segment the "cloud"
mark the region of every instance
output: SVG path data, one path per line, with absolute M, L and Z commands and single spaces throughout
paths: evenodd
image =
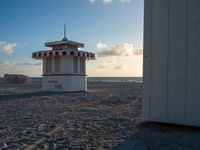
M 100 42 L 96 44 L 96 48 L 99 49 L 103 49 L 107 47 L 107 45 Z
M 4 61 L 0 60 L 0 65 L 9 66 L 17 65 L 20 66 L 42 66 L 42 62 L 37 63 L 29 62 L 24 62 L 18 63 L 15 61 L 11 62 L 7 61 Z
M 37 63 L 33 63 L 26 62 L 22 63 L 17 63 L 17 65 L 22 66 L 31 66 L 32 65 L 37 66 L 41 66 L 42 64 L 42 62 Z M 1 63 L 0 62 L 0 64 L 1 64 Z
M 143 49 L 139 49 L 135 51 L 134 50 L 134 55 L 142 55 L 143 53 Z
M 113 68 L 116 70 L 125 70 L 123 69 L 129 70 L 130 69 L 130 65 L 125 64 L 121 64 Z
M 96 68 L 101 69 L 105 69 L 106 67 L 106 65 L 102 64 L 101 64 Z
M 28 66 L 33 64 L 31 63 L 18 63 L 18 65 L 23 65 Z
M 92 3 L 95 4 L 97 0 L 88 0 Z
M 90 3 L 96 4 L 97 1 L 101 1 L 103 4 L 108 5 L 106 4 L 110 4 L 114 1 L 117 1 L 121 3 L 127 3 L 131 1 L 132 0 L 89 0 Z
M 0 65 L 4 65 L 4 61 L 1 61 L 0 59 Z
M 124 65 L 121 65 L 117 66 L 113 69 L 120 70 L 118 69 L 123 69 L 124 67 Z
M 37 66 L 41 66 L 43 64 L 41 63 L 37 63 L 33 65 Z
M 17 63 L 15 61 L 9 62 L 11 61 L 4 61 L 0 60 L 0 65 L 2 65 L 6 67 L 11 67 L 15 65 Z
M 36 61 L 31 62 L 27 61 L 23 62 L 9 61 L 0 60 L 0 76 L 3 76 L 5 73 L 22 74 L 30 76 L 40 76 L 40 75 L 42 72 L 42 65 L 39 65 L 43 63 L 39 62 L 34 62 Z M 25 66 L 20 66 L 23 65 Z
M 103 4 L 108 4 L 112 2 L 112 0 L 102 0 Z
M 17 46 L 17 43 L 12 43 L 4 41 L 0 41 L 0 52 L 1 52 L 7 55 L 11 55 L 13 53 L 13 49 Z
M 132 0 L 120 0 L 120 2 L 130 2 Z
M 98 53 L 98 57 L 102 57 L 115 56 L 129 56 L 133 55 L 133 44 L 132 44 L 124 43 L 126 44 L 121 44 L 113 46 L 107 49 L 103 50 L 102 51 Z

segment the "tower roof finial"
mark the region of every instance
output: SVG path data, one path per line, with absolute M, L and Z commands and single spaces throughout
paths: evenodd
M 64 36 L 66 39 L 66 24 L 64 24 Z
M 68 39 L 66 37 L 66 24 L 64 24 L 64 39 L 63 37 L 62 41 L 67 41 Z

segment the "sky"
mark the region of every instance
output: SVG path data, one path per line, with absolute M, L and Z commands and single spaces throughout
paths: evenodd
M 39 77 L 42 73 L 42 61 L 31 59 L 32 52 L 49 49 L 44 46 L 45 42 L 60 40 L 63 38 L 63 29 L 64 23 L 66 23 L 67 29 L 67 38 L 70 40 L 80 42 L 85 44 L 85 48 L 81 50 L 95 53 L 98 56 L 96 60 L 87 62 L 87 75 L 93 77 L 134 77 L 142 76 L 143 39 L 143 10 L 144 4 L 143 0 L 33 0 L 1 0 L 0 5 L 0 76 L 2 76 L 6 73 L 10 73 L 23 74 L 34 77 Z

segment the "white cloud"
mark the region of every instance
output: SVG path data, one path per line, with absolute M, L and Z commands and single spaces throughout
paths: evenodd
M 114 68 L 114 69 L 119 70 L 121 70 L 127 68 L 127 65 L 125 64 L 121 64 L 115 67 Z
M 42 62 L 38 63 L 33 64 L 36 66 L 42 66 Z
M 128 76 L 142 76 L 143 67 L 143 60 L 142 53 L 143 55 L 143 50 L 144 49 L 135 47 L 133 43 L 124 43 L 120 44 L 117 44 L 112 46 L 108 46 L 104 49 L 99 50 L 98 57 L 99 58 L 94 61 L 88 61 L 88 75 L 91 76 L 102 76 L 100 77 L 107 76 L 111 77 L 115 76 L 117 77 Z
M 113 46 L 107 49 L 103 50 L 102 51 L 98 53 L 98 57 L 102 57 L 115 56 L 132 56 L 133 54 L 133 44 L 132 44 L 124 43 L 126 44 L 121 44 Z
M 90 2 L 95 4 L 97 0 L 89 0 Z
M 27 66 L 32 65 L 32 63 L 26 62 L 22 63 L 18 63 L 18 65 L 21 65 L 24 66 L 22 65 Z
M 96 45 L 97 48 L 102 50 L 102 51 L 98 53 L 98 57 L 102 57 L 117 56 L 130 56 L 137 55 L 135 56 L 143 55 L 143 49 L 134 49 L 133 44 L 127 43 L 115 45 L 109 48 L 107 48 L 107 45 L 102 43 L 97 43 L 97 47 Z M 108 49 L 105 49 L 106 48 Z
M 99 49 L 103 49 L 107 47 L 107 45 L 100 42 L 96 44 L 96 48 Z
M 11 67 L 17 64 L 16 63 L 15 61 L 9 62 L 11 61 L 4 61 L 0 60 L 0 65 L 6 67 Z
M 105 64 L 101 64 L 96 68 L 101 69 L 105 69 L 106 67 L 106 65 Z
M 112 0 L 102 0 L 103 4 L 108 4 L 112 2 Z
M 42 66 L 42 62 L 36 63 L 30 62 L 32 63 L 28 62 L 24 62 L 20 63 L 17 63 L 17 65 L 22 66 Z M 1 65 L 1 60 L 0 63 Z
M 132 0 L 120 0 L 120 2 L 130 2 Z
M 13 49 L 17 46 L 17 43 L 12 43 L 4 41 L 1 42 L 0 40 L 0 52 L 1 52 L 7 55 L 11 55 L 13 53 Z
M 141 55 L 137 56 L 135 55 L 133 55 L 129 57 L 119 57 L 121 56 L 113 57 L 102 57 L 94 61 L 88 61 L 88 69 L 87 71 L 89 76 L 99 76 L 103 77 L 107 76 L 111 77 L 116 76 L 114 77 L 133 76 L 142 76 L 142 72 L 143 58 Z
M 36 61 L 30 62 L 32 61 L 28 62 L 24 61 L 25 62 L 8 61 L 0 60 L 0 78 L 2 75 L 3 77 L 5 73 L 16 74 L 22 74 L 30 76 L 40 76 L 42 72 L 42 62 L 34 62 Z
M 143 53 L 143 49 L 139 49 L 135 51 L 134 54 L 135 55 L 142 55 Z
M 107 4 L 109 4 L 113 2 L 113 1 L 117 1 L 121 3 L 127 3 L 131 1 L 132 0 L 100 0 L 102 3 L 106 5 Z M 97 1 L 98 0 L 89 0 L 89 2 L 95 4 Z

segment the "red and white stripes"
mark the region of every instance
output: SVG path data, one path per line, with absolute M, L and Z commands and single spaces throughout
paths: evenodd
M 33 52 L 32 54 L 32 58 L 35 59 L 42 59 L 44 57 L 62 56 L 73 56 L 82 57 L 90 60 L 95 59 L 95 54 L 93 53 L 81 51 L 73 50 L 45 50 L 47 51 L 43 51 Z

